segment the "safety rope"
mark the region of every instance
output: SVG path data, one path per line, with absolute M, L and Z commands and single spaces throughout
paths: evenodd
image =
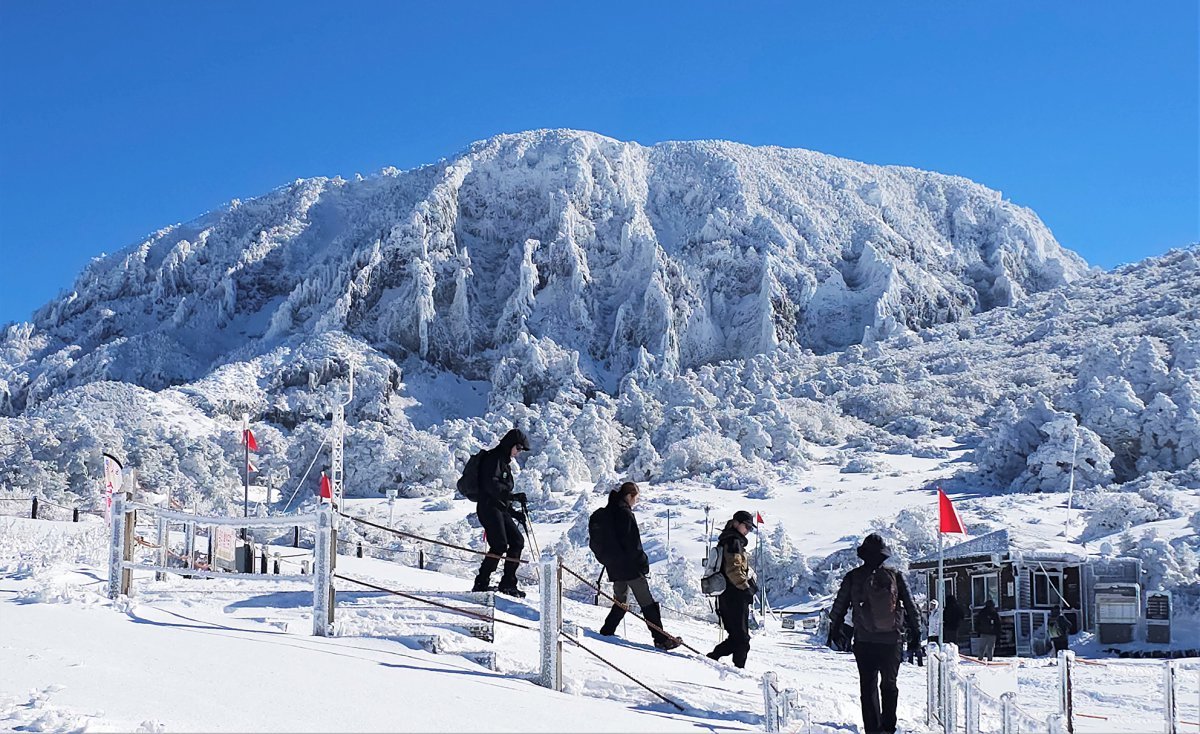
M 565 634 L 560 633 L 562 637 L 598 659 L 602 662 L 631 680 L 660 699 L 674 706 L 677 710 L 681 712 L 685 711 L 684 707 L 673 700 L 653 689 L 616 665 L 601 656 L 572 637 Z
M 491 553 L 428 538 L 374 523 L 366 520 L 343 512 L 338 512 L 341 516 L 359 523 L 404 537 L 482 556 L 502 560 L 508 562 L 516 562 L 520 564 L 528 564 L 532 562 L 524 559 L 515 559 L 505 556 Z
M 605 593 L 582 576 L 575 572 L 566 565 L 561 565 L 562 569 L 597 592 L 599 595 L 603 596 L 622 608 L 626 611 L 647 624 L 647 626 L 671 639 L 678 641 L 681 646 L 691 651 L 697 655 L 702 655 L 702 653 L 686 643 L 680 638 L 670 634 L 659 626 L 647 620 L 642 616 L 633 610 L 628 604 L 617 600 L 610 595 Z
M 304 484 L 305 480 L 315 464 L 320 455 L 322 450 L 330 439 L 328 434 L 314 454 L 313 459 L 309 466 L 303 474 L 291 496 L 281 512 L 281 514 L 285 514 L 290 507 L 291 503 L 295 498 L 297 493 Z
M 333 577 L 379 591 L 395 595 L 415 601 L 443 608 L 449 611 L 465 616 L 472 617 L 488 622 L 496 622 L 527 630 L 537 631 L 537 628 L 506 620 L 495 617 L 490 617 L 446 604 L 436 602 L 426 598 L 421 598 L 417 596 L 335 573 Z

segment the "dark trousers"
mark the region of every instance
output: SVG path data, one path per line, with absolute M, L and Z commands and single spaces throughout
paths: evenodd
M 861 704 L 865 732 L 872 734 L 895 732 L 897 722 L 898 674 L 902 658 L 902 649 L 899 643 L 877 643 L 856 641 L 852 647 L 859 672 Z
M 632 591 L 638 604 L 643 610 L 656 603 L 649 588 L 648 581 L 644 576 L 638 576 L 633 579 L 613 582 L 613 597 L 622 604 L 627 603 L 629 590 Z
M 727 591 L 717 598 L 717 611 L 727 635 L 726 639 L 719 643 L 709 655 L 715 659 L 731 654 L 734 665 L 739 668 L 744 668 L 750 648 L 749 617 L 750 600 L 745 592 L 729 584 Z
M 501 586 L 516 585 L 516 573 L 525 542 L 518 526 L 512 516 L 498 507 L 479 503 L 477 507 L 477 515 L 485 531 L 489 553 L 498 556 L 506 556 L 503 575 L 500 582 Z M 478 579 L 486 583 L 499 565 L 499 558 L 485 557 L 480 566 Z
M 1051 639 L 1055 656 L 1060 651 L 1069 650 L 1069 639 L 1066 637 L 1055 637 Z

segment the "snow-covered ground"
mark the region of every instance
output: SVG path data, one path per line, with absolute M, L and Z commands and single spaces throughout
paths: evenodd
M 796 688 L 818 731 L 859 727 L 857 673 L 851 656 L 829 652 L 809 630 L 784 630 L 772 615 L 754 635 L 748 667 L 743 672 L 684 651 L 656 652 L 641 624 L 630 616 L 616 641 L 595 635 L 607 607 L 589 604 L 584 586 L 567 577 L 563 617 L 584 645 L 683 707 L 682 713 L 579 648 L 564 644 L 564 693 L 537 687 L 537 632 L 498 622 L 492 644 L 475 638 L 446 619 L 414 614 L 394 597 L 362 590 L 339 594 L 336 638 L 311 638 L 311 591 L 300 584 L 136 578 L 134 597 L 111 602 L 104 597 L 106 535 L 99 520 L 77 524 L 0 518 L 0 728 L 22 731 L 595 731 L 756 730 L 762 727 L 762 674 L 776 670 L 783 686 Z M 702 599 L 681 595 L 672 575 L 680 564 L 694 570 L 704 546 L 704 507 L 720 523 L 738 508 L 763 513 L 766 529 L 783 524 L 799 555 L 817 559 L 855 545 L 865 531 L 907 510 L 932 507 L 927 486 L 954 471 L 957 451 L 945 459 L 881 456 L 878 473 L 841 473 L 836 463 L 817 461 L 789 487 L 774 487 L 772 496 L 748 502 L 742 494 L 695 483 L 646 486 L 638 512 L 653 565 L 654 590 L 676 604 L 666 615 L 666 628 L 703 653 L 719 639 Z M 1161 729 L 1162 662 L 1104 659 L 1076 667 L 1076 732 L 1136 732 Z M 966 522 L 987 524 L 994 515 L 1053 540 L 1063 529 L 1064 496 L 957 495 Z M 343 547 L 337 573 L 396 589 L 465 590 L 474 562 L 444 562 L 439 573 L 380 558 L 357 558 Z M 1023 708 L 1042 718 L 1056 707 L 1057 674 L 1046 659 L 986 667 L 963 663 L 994 687 L 1016 689 Z M 468 514 L 468 503 L 399 498 L 391 509 L 385 500 L 351 500 L 348 512 L 386 521 L 390 510 L 398 524 L 433 537 Z M 902 728 L 924 732 L 925 670 L 903 665 L 899 709 Z M 533 584 L 525 601 L 497 598 L 497 619 L 536 627 L 538 600 Z M 1185 667 L 1180 683 L 1181 719 L 1200 721 L 1200 684 L 1195 667 Z M 574 520 L 560 514 L 534 527 L 541 549 L 553 548 Z M 497 670 L 479 665 L 464 654 L 494 652 Z M 1082 656 L 1104 654 L 1084 634 L 1077 642 Z M 567 562 L 592 579 L 596 568 L 577 555 Z M 425 650 L 430 635 L 437 635 L 440 655 Z M 303 549 L 279 548 L 287 555 L 303 555 Z M 672 512 L 668 549 L 666 509 Z

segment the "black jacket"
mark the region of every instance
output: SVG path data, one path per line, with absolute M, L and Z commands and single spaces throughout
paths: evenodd
M 649 573 L 648 557 L 644 551 L 637 522 L 632 510 L 617 491 L 609 492 L 608 503 L 603 511 L 607 514 L 607 527 L 610 534 L 607 545 L 610 550 L 605 567 L 611 581 L 628 581 Z
M 843 579 L 830 614 L 831 630 L 841 630 L 852 602 L 852 591 L 860 576 L 869 576 L 886 561 L 891 554 L 890 550 L 879 537 L 873 534 L 858 548 L 858 556 L 864 561 L 863 565 L 851 570 Z M 903 574 L 893 570 L 897 587 L 897 603 L 903 611 L 904 628 L 910 646 L 918 645 L 920 636 L 919 614 L 913 601 Z M 900 630 L 885 632 L 871 632 L 855 628 L 854 637 L 856 642 L 899 644 L 905 641 Z M 873 546 L 867 545 L 870 540 L 876 541 Z
M 1000 618 L 997 610 L 993 607 L 984 606 L 975 616 L 975 624 L 976 632 L 981 635 L 999 635 L 1000 629 Z
M 524 434 L 516 430 L 511 430 L 503 436 L 498 446 L 487 451 L 480 462 L 478 479 L 479 487 L 479 499 L 477 504 L 484 507 L 497 507 L 505 512 L 511 513 L 510 501 L 513 493 L 514 481 L 511 469 L 511 456 L 513 446 L 525 443 Z

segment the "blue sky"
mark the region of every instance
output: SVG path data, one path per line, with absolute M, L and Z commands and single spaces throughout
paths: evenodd
M 405 168 L 440 159 L 492 134 L 544 127 L 575 127 L 647 144 L 670 139 L 716 138 L 811 149 L 873 163 L 907 165 L 970 177 L 1037 211 L 1062 243 L 1104 268 L 1200 240 L 1198 173 L 1198 21 L 1195 1 L 1131 2 L 561 3 L 56 2 L 0 2 L 0 253 L 0 323 L 23 319 L 70 284 L 93 256 L 119 249 L 165 225 L 190 219 L 232 198 L 254 196 L 299 177 L 375 172 L 386 164 Z

